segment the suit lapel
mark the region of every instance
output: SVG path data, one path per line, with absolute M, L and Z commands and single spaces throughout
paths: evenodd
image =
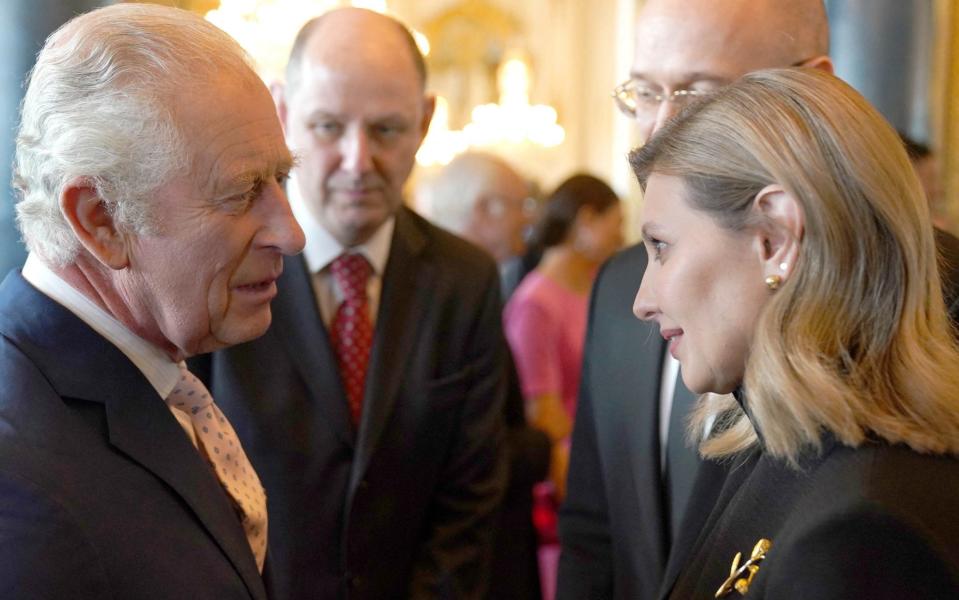
M 629 429 L 642 433 L 629 438 L 632 448 L 628 454 L 632 458 L 633 476 L 639 505 L 645 508 L 649 520 L 645 523 L 648 533 L 647 538 L 652 547 L 649 551 L 656 551 L 658 569 L 662 570 L 665 565 L 669 546 L 667 529 L 668 523 L 661 469 L 661 453 L 659 427 L 660 414 L 659 403 L 663 357 L 663 344 L 658 342 L 658 336 L 653 332 L 644 338 L 646 346 L 638 352 L 639 364 L 635 370 L 636 376 L 635 387 L 629 387 L 627 402 L 631 410 L 630 419 L 636 426 Z
M 279 293 L 273 303 L 273 328 L 300 374 L 302 380 L 308 389 L 312 404 L 325 422 L 329 423 L 343 442 L 352 447 L 355 436 L 344 389 L 338 372 L 336 359 L 327 330 L 320 314 L 307 267 L 302 257 L 287 257 L 285 261 L 283 274 L 278 282 Z
M 111 444 L 161 479 L 177 492 L 192 510 L 229 559 L 243 579 L 253 598 L 265 598 L 265 590 L 241 525 L 231 504 L 212 472 L 204 463 L 196 448 L 190 442 L 163 402 L 157 398 L 155 390 L 141 383 L 139 389 L 127 387 L 122 399 L 111 395 L 106 402 L 107 421 Z
M 0 326 L 41 369 L 60 396 L 104 404 L 109 440 L 111 444 L 171 487 L 185 502 L 231 562 L 254 598 L 265 599 L 265 591 L 241 525 L 225 493 L 163 401 L 145 378 L 121 351 L 66 309 L 33 288 L 18 273 L 5 280 L 3 297 L 7 299 L 0 312 L 20 315 L 20 319 L 4 321 Z
M 418 228 L 411 214 L 404 208 L 398 212 L 390 253 L 384 275 L 374 339 L 364 396 L 363 412 L 350 486 L 351 492 L 362 477 L 392 412 L 404 374 L 406 363 L 413 352 L 413 346 L 418 331 L 417 316 L 427 310 L 432 278 L 432 266 L 417 258 L 426 245 L 426 238 Z

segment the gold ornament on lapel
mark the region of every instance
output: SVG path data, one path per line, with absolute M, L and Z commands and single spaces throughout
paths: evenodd
M 756 543 L 753 549 L 749 560 L 740 566 L 742 552 L 737 552 L 732 564 L 729 577 L 725 580 L 715 594 L 715 598 L 721 598 L 735 591 L 742 595 L 746 594 L 753 579 L 759 570 L 759 563 L 764 560 L 772 545 L 770 540 L 763 538 Z

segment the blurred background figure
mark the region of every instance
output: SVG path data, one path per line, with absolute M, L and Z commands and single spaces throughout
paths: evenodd
M 950 219 L 942 203 L 942 190 L 939 165 L 938 159 L 930 146 L 914 139 L 901 131 L 898 131 L 899 135 L 905 147 L 907 153 L 919 179 L 928 203 L 933 224 L 939 229 L 950 230 Z
M 422 183 L 417 190 L 418 202 L 434 223 L 472 242 L 490 254 L 500 266 L 501 275 L 518 271 L 509 265 L 517 265 L 526 248 L 525 234 L 536 208 L 536 199 L 530 196 L 531 186 L 504 160 L 489 153 L 467 152 L 456 157 L 434 177 Z M 510 470 L 508 486 L 494 536 L 493 559 L 489 598 L 536 598 L 541 594 L 536 554 L 537 539 L 532 520 L 532 487 L 546 477 L 550 458 L 551 441 L 543 431 L 527 425 L 523 398 L 515 368 L 511 362 L 505 414 Z
M 541 541 L 540 564 L 545 598 L 553 598 L 558 547 L 555 527 L 557 505 L 564 495 L 569 446 L 578 389 L 590 289 L 599 266 L 623 244 L 623 216 L 619 198 L 605 182 L 591 175 L 575 175 L 562 183 L 546 200 L 542 214 L 532 233 L 528 253 L 541 258 L 537 266 L 524 278 L 504 310 L 504 326 L 518 369 L 528 415 L 533 425 L 546 432 L 553 443 L 549 479 L 536 494 L 536 522 Z
M 532 197 L 530 184 L 504 160 L 492 154 L 480 152 L 467 152 L 456 157 L 433 178 L 423 183 L 417 195 L 423 203 L 430 219 L 442 227 L 474 243 L 489 253 L 503 269 L 514 259 L 523 255 L 526 249 L 525 235 L 536 213 L 537 201 Z

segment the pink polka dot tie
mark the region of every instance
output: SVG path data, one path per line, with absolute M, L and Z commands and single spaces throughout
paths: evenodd
M 258 568 L 262 572 L 267 546 L 267 518 L 266 495 L 258 477 L 243 450 L 233 428 L 216 405 L 204 384 L 186 369 L 186 365 L 180 362 L 181 377 L 166 401 L 168 405 L 187 414 L 192 422 L 199 451 L 204 455 L 220 483 L 235 505 Z
M 332 341 L 342 380 L 347 396 L 352 422 L 356 427 L 360 420 L 366 376 L 373 339 L 373 328 L 369 312 L 369 305 L 366 287 L 372 268 L 365 258 L 359 254 L 342 254 L 331 263 L 332 274 L 344 298 L 337 310 L 331 326 Z

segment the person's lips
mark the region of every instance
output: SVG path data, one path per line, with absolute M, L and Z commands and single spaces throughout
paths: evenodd
M 678 328 L 673 329 L 667 329 L 661 330 L 661 335 L 668 343 L 669 352 L 673 357 L 678 359 L 677 354 L 679 345 L 683 335 L 683 330 Z
M 271 299 L 275 296 L 277 291 L 276 282 L 282 271 L 282 264 L 274 272 L 266 275 L 259 279 L 248 278 L 233 287 L 235 291 L 253 299 Z

